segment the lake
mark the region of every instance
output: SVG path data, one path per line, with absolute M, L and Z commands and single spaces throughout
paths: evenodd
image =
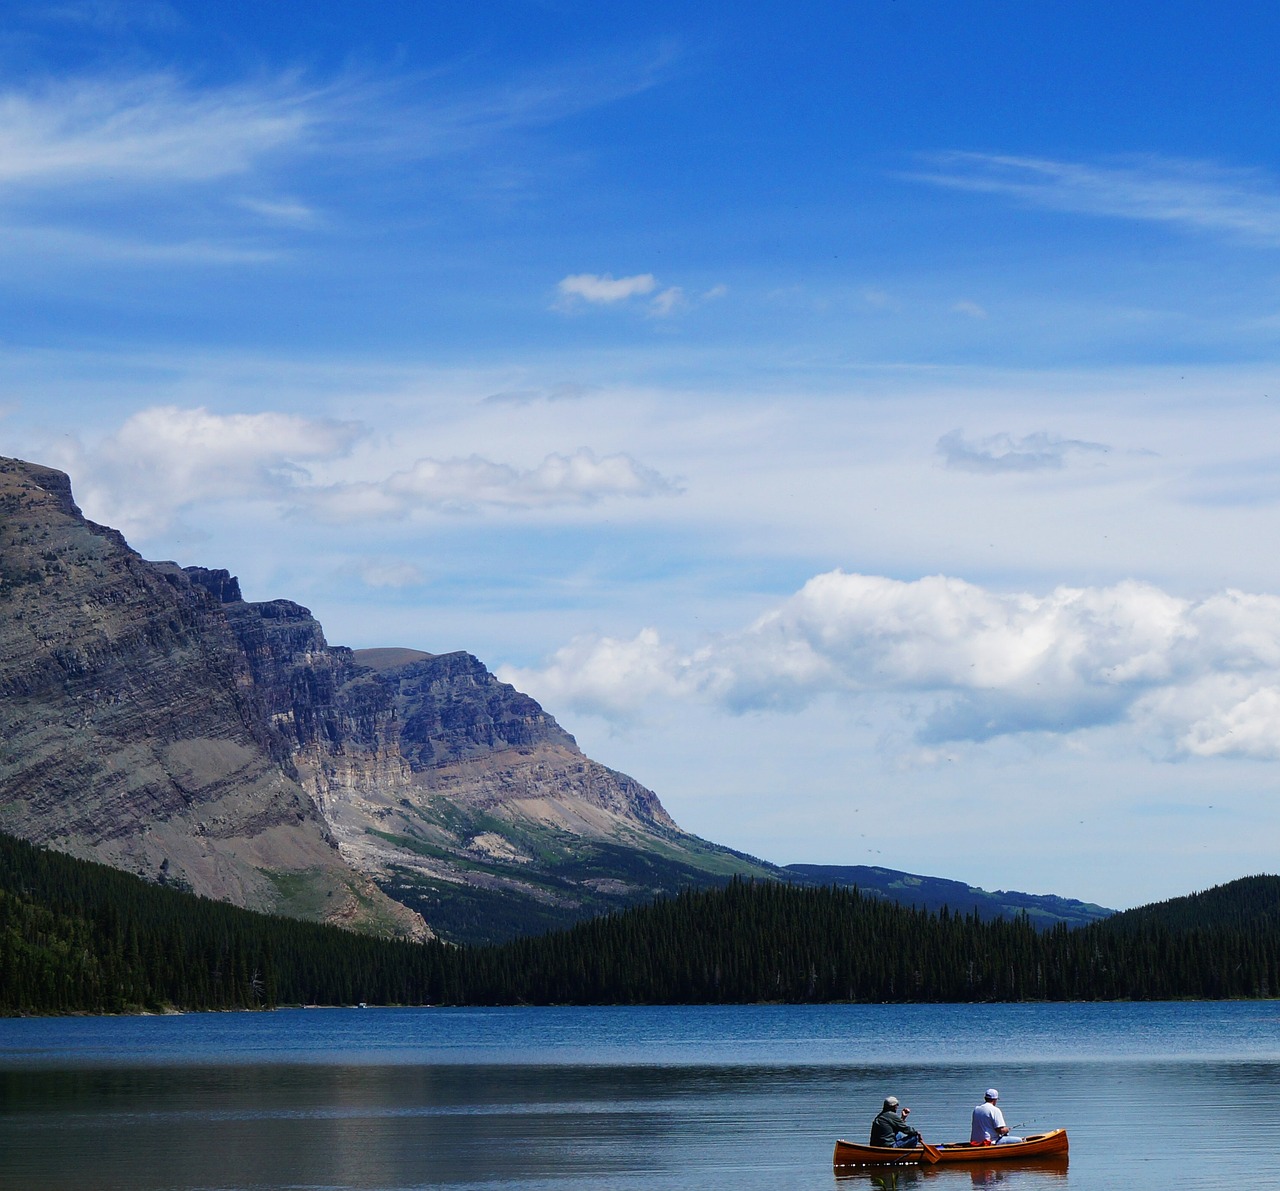
M 1280 1187 L 1280 1003 L 452 1009 L 324 1009 L 160 1017 L 0 1020 L 0 1187 L 7 1191 L 161 1191 L 471 1188 L 829 1191 L 906 1188 L 946 1191 L 999 1185 L 1004 1191 L 1092 1191 Z M 862 1142 L 885 1094 L 913 1107 L 912 1121 L 930 1141 L 964 1140 L 970 1111 L 993 1083 L 1015 1133 L 1066 1127 L 1072 1142 L 1068 1164 L 833 1173 L 830 1156 L 837 1135 Z

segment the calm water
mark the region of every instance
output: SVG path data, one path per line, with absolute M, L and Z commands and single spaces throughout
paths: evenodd
M 879 1006 L 466 1010 L 311 1010 L 157 1018 L 0 1020 L 0 1188 L 27 1191 L 174 1191 L 306 1188 L 400 1191 L 422 1187 L 751 1191 L 860 1191 L 877 1187 L 945 1191 L 1000 1185 L 1004 1191 L 1280 1187 L 1280 1003 L 1024 1006 Z M 993 1082 L 1015 1132 L 1067 1127 L 1073 1144 L 1068 1165 L 868 1172 L 836 1178 L 830 1160 L 836 1136 L 862 1141 L 884 1094 L 898 1094 L 930 1141 L 965 1137 L 970 1109 Z

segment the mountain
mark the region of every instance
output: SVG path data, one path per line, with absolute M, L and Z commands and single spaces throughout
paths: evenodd
M 793 864 L 785 867 L 785 874 L 811 884 L 857 888 L 864 897 L 877 898 L 932 911 L 947 907 L 952 913 L 965 914 L 976 913 L 981 920 L 1012 919 L 1024 914 L 1033 925 L 1043 928 L 1062 923 L 1073 927 L 1112 916 L 1115 911 L 1093 904 L 1054 895 L 1035 895 L 1011 891 L 991 892 L 953 880 L 918 875 L 875 866 L 852 866 Z
M 500 682 L 469 653 L 332 647 L 308 609 L 287 600 L 248 603 L 228 571 L 143 560 L 117 532 L 82 517 L 66 474 L 15 459 L 0 459 L 0 831 L 236 905 L 410 937 L 480 941 L 546 929 L 686 886 L 722 882 L 734 873 L 772 875 L 776 868 L 680 831 L 651 790 L 583 755 L 572 738 L 535 701 Z
M 1199 892 L 1121 912 L 1108 920 L 1108 928 L 1120 931 L 1160 928 L 1181 932 L 1193 930 L 1210 931 L 1233 930 L 1251 934 L 1259 938 L 1280 938 L 1280 875 L 1257 875 L 1243 878 Z

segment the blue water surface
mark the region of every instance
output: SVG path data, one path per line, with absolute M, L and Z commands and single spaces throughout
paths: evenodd
M 1275 1002 L 1152 1004 L 297 1010 L 156 1017 L 0 1020 L 0 1188 L 122 1191 L 279 1191 L 296 1188 L 402 1191 L 409 1188 L 669 1189 L 919 1187 L 937 1191 L 1001 1184 L 1005 1188 L 1280 1187 L 1280 1006 Z M 1003 1168 L 836 1172 L 830 1161 L 836 1136 L 862 1140 L 885 1094 L 898 1094 L 930 1141 L 958 1140 L 967 1133 L 969 1111 L 994 1082 L 1010 1122 L 1022 1133 L 1067 1127 L 1072 1147 L 1068 1162 Z

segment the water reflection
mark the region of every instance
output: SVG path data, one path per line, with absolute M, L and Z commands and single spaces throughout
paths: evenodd
M 837 1049 L 828 1038 L 806 1037 L 803 1062 L 743 1061 L 766 1025 L 823 1025 L 832 1015 L 789 1017 L 770 1010 L 754 1015 L 633 1011 L 637 1029 L 627 1063 L 613 1062 L 613 1044 L 592 1062 L 567 1062 L 548 1040 L 547 1019 L 531 1016 L 540 1035 L 513 1035 L 518 1015 L 476 1016 L 522 1055 L 546 1046 L 555 1063 L 462 1062 L 444 1041 L 418 1045 L 416 1062 L 381 1063 L 367 1032 L 346 1051 L 330 1042 L 292 1061 L 231 1061 L 224 1051 L 200 1050 L 199 1036 L 223 1024 L 214 1020 L 72 1023 L 74 1032 L 96 1031 L 101 1045 L 90 1062 L 0 1064 L 0 1191 L 297 1191 L 407 1191 L 411 1189 L 559 1191 L 958 1191 L 999 1186 L 1000 1191 L 1168 1191 L 1194 1170 L 1196 1191 L 1280 1186 L 1280 1069 L 1277 1021 L 1246 1008 L 1255 1056 L 1206 1060 L 1177 1049 L 1143 1058 L 1028 1059 L 1026 1038 L 1015 1037 L 1012 1058 L 993 1050 L 980 1062 L 949 1057 L 944 1037 L 935 1060 L 869 1061 L 854 1042 Z M 972 1105 L 991 1082 L 1020 1108 L 1018 1123 L 1071 1131 L 1072 1159 L 966 1166 L 832 1170 L 835 1137 L 863 1137 L 888 1088 L 911 1103 L 927 1137 L 950 1138 L 966 1134 Z M 105 1061 L 115 1029 L 125 1032 L 191 1030 L 188 1064 Z M 733 1036 L 733 1062 L 666 1062 L 671 1040 L 685 1030 L 698 1053 L 697 1031 L 710 1022 Z M 365 1012 L 359 1030 L 387 1032 L 387 1048 L 448 1024 L 439 1015 Z M 261 1030 L 260 1047 L 297 1054 L 296 1024 L 347 1019 L 280 1015 L 233 1023 L 239 1031 Z M 868 1035 L 898 1037 L 924 1014 L 883 1007 Z M 619 1011 L 608 1027 L 619 1037 L 631 1011 Z M 1079 1028 L 1080 1015 L 1069 1009 L 1061 1029 Z M 1048 1010 L 1032 1015 L 1040 1037 Z
M 842 1191 L 865 1187 L 874 1191 L 901 1191 L 906 1188 L 928 1189 L 928 1191 L 962 1191 L 966 1188 L 1000 1187 L 1005 1191 L 1049 1191 L 1067 1182 L 1068 1155 L 1000 1164 L 996 1163 L 961 1167 L 922 1166 L 879 1170 L 872 1168 L 837 1168 L 835 1172 L 836 1185 Z

